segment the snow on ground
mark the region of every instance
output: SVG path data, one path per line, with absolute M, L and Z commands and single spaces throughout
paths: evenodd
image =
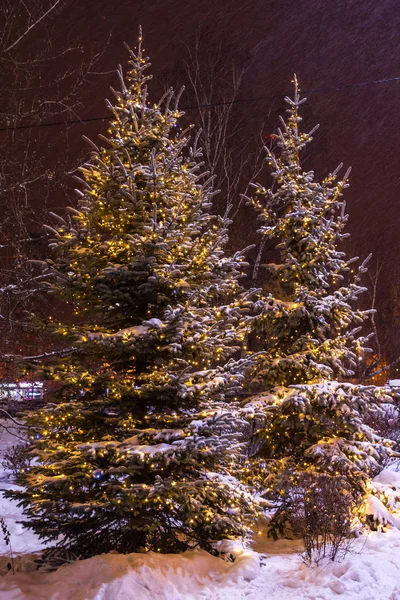
M 16 521 L 20 520 L 22 513 L 15 501 L 8 499 L 5 499 L 0 492 L 0 515 L 4 520 L 8 529 L 11 534 L 11 544 L 14 552 L 21 553 L 35 552 L 41 550 L 44 546 L 38 539 L 36 535 L 22 527 L 23 526 Z M 10 477 L 1 464 L 4 451 L 10 446 L 21 443 L 21 439 L 13 436 L 20 433 L 11 421 L 0 421 L 6 425 L 8 431 L 4 431 L 0 425 L 0 490 L 17 489 L 19 487 L 10 482 Z M 0 530 L 0 555 L 7 554 L 8 550 Z
M 227 563 L 202 551 L 189 551 L 182 555 L 135 554 L 125 555 L 110 554 L 96 557 L 63 567 L 52 573 L 24 572 L 13 575 L 9 573 L 0 579 L 0 598 L 6 600 L 276 600 L 330 600 L 340 597 L 346 600 L 400 600 L 400 532 L 394 529 L 384 533 L 373 533 L 369 535 L 362 554 L 356 554 L 339 563 L 330 563 L 314 568 L 309 568 L 302 563 L 291 542 L 280 542 L 265 544 L 268 554 L 260 567 L 257 554 L 247 553 L 234 563 Z
M 6 565 L 9 560 L 9 549 L 5 544 L 0 531 L 0 600 L 331 600 L 341 598 L 345 600 L 400 600 L 400 530 L 390 527 L 387 532 L 375 532 L 355 541 L 354 550 L 342 563 L 330 562 L 311 568 L 302 563 L 297 542 L 285 540 L 275 542 L 266 539 L 264 534 L 256 536 L 254 551 L 243 551 L 234 562 L 227 562 L 201 551 L 190 551 L 180 555 L 161 555 L 156 553 L 123 555 L 113 554 L 103 555 L 65 566 L 52 573 L 34 571 L 34 553 L 40 550 L 41 544 L 31 532 L 24 530 L 17 522 L 21 517 L 21 512 L 14 502 L 0 498 L 0 516 L 3 516 L 11 533 L 11 541 L 15 555 L 16 574 L 7 571 Z M 0 469 L 0 488 L 7 489 L 11 486 L 4 471 Z M 3 433 L 0 442 L 0 453 L 9 443 L 15 443 L 9 435 Z M 381 482 L 392 481 L 399 474 L 380 475 Z

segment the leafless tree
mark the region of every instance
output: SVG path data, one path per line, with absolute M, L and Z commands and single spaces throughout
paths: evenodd
M 204 162 L 211 176 L 215 176 L 217 188 L 221 191 L 216 198 L 217 208 L 225 218 L 234 221 L 240 212 L 243 202 L 243 197 L 247 192 L 249 182 L 257 176 L 264 163 L 263 144 L 259 136 L 249 135 L 243 117 L 243 107 L 240 95 L 247 74 L 257 53 L 257 47 L 251 57 L 240 58 L 240 52 L 233 53 L 223 42 L 215 40 L 199 30 L 192 46 L 186 46 L 186 58 L 184 66 L 185 76 L 188 83 L 185 100 L 190 105 L 186 111 L 191 119 L 200 127 L 200 144 L 203 150 Z M 241 240 L 234 245 L 243 243 L 243 234 Z
M 373 351 L 360 358 L 360 365 L 357 379 L 363 383 L 367 381 L 378 384 L 384 384 L 400 366 L 400 347 L 396 325 L 400 317 L 400 292 L 397 285 L 398 277 L 394 277 L 392 282 L 384 281 L 384 264 L 383 260 L 379 260 L 368 272 L 369 280 L 365 283 L 368 290 L 368 307 L 375 311 L 378 297 L 385 290 L 386 295 L 385 308 L 379 312 L 372 312 L 369 322 L 373 335 L 370 345 Z
M 29 351 L 32 346 L 32 337 L 29 332 L 27 317 L 33 308 L 44 303 L 35 280 L 35 268 L 29 259 L 41 257 L 46 247 L 46 238 L 41 225 L 47 220 L 48 205 L 63 205 L 63 191 L 66 186 L 66 173 L 74 169 L 78 159 L 69 155 L 71 131 L 66 122 L 81 119 L 85 89 L 98 74 L 104 49 L 88 51 L 80 40 L 59 35 L 60 27 L 65 35 L 63 20 L 71 4 L 69 0 L 0 0 L 0 67 L 2 74 L 2 87 L 0 91 L 0 342 L 0 353 L 7 354 Z M 35 335 L 37 350 L 44 349 Z

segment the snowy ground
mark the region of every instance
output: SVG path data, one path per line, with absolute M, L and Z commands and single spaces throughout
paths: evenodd
M 124 555 L 103 555 L 62 567 L 52 574 L 33 571 L 35 554 L 42 546 L 32 533 L 23 529 L 17 522 L 21 514 L 14 502 L 0 498 L 0 512 L 10 529 L 16 569 L 15 575 L 6 570 L 10 552 L 0 534 L 0 576 L 0 600 L 330 600 L 341 597 L 345 600 L 400 600 L 400 530 L 393 528 L 384 533 L 370 533 L 367 537 L 357 540 L 356 551 L 340 563 L 329 563 L 313 568 L 305 567 L 298 554 L 299 549 L 293 541 L 272 542 L 259 535 L 253 548 L 258 552 L 245 552 L 232 564 L 201 551 L 191 551 L 181 555 L 136 554 Z M 11 486 L 4 471 L 0 470 L 0 488 L 5 489 Z M 10 443 L 14 443 L 8 434 L 3 434 L 0 440 L 0 452 Z

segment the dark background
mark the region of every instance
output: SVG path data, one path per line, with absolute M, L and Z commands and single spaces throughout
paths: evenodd
M 247 68 L 232 116 L 235 123 L 235 144 L 239 148 L 253 140 L 267 139 L 278 125 L 278 115 L 285 111 L 283 96 L 292 92 L 291 79 L 295 72 L 308 100 L 303 112 L 305 127 L 310 128 L 319 123 L 320 127 L 305 157 L 305 165 L 321 178 L 341 163 L 352 168 L 350 187 L 345 193 L 350 217 L 348 228 L 352 235 L 347 250 L 364 258 L 370 251 L 374 254 L 365 283 L 369 286 L 379 271 L 376 283 L 379 337 L 389 358 L 395 358 L 400 352 L 398 311 L 400 219 L 398 186 L 400 161 L 400 81 L 363 83 L 400 77 L 400 5 L 396 0 L 339 0 L 328 2 L 317 0 L 200 0 L 195 2 L 190 0 L 65 0 L 14 48 L 1 54 L 2 81 L 0 127 L 12 129 L 0 133 L 1 157 L 5 165 L 1 211 L 8 218 L 14 201 L 24 206 L 30 237 L 41 239 L 38 212 L 61 208 L 73 202 L 70 171 L 90 154 L 81 134 L 94 138 L 106 127 L 102 120 L 70 125 L 66 122 L 105 116 L 104 97 L 111 97 L 109 86 L 119 84 L 113 71 L 118 63 L 126 66 L 127 55 L 122 42 L 135 46 L 139 23 L 143 28 L 145 48 L 151 57 L 154 79 L 150 88 L 154 101 L 167 85 L 178 87 L 187 81 L 184 64 L 199 35 L 203 55 L 221 49 L 229 71 L 231 63 Z M 234 244 L 243 246 L 258 240 L 251 208 L 242 208 L 239 214 L 240 224 L 233 227 Z M 9 35 L 23 31 L 26 24 L 26 12 L 20 7 Z M 16 181 L 26 175 L 33 168 L 38 179 L 24 186 L 22 198 Z M 19 61 L 29 63 L 32 58 L 35 64 L 25 74 L 24 85 L 15 64 Z M 50 0 L 29 0 L 37 14 L 50 6 Z M 194 107 L 191 88 L 182 96 L 181 107 Z M 196 123 L 196 108 L 190 108 L 187 115 Z M 372 292 L 368 292 L 365 303 L 371 302 Z M 86 72 L 81 63 L 92 64 Z M 62 124 L 50 127 L 43 126 L 53 122 Z

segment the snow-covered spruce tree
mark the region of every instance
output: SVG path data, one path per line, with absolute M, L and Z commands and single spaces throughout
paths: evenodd
M 238 450 L 240 420 L 235 412 L 234 392 L 242 380 L 245 361 L 232 359 L 244 334 L 245 294 L 237 301 L 238 279 L 245 263 L 240 253 L 229 259 L 224 253 L 228 222 L 209 214 L 213 185 L 201 171 L 196 143 L 190 148 L 187 132 L 179 133 L 176 120 L 182 115 L 172 104 L 170 92 L 159 104 L 150 105 L 146 86 L 148 61 L 143 55 L 140 38 L 136 52 L 130 51 L 130 69 L 125 82 L 120 68 L 121 91 L 115 93 L 116 105 L 107 104 L 113 116 L 103 148 L 95 148 L 90 163 L 81 168 L 83 190 L 77 208 L 70 209 L 70 217 L 52 230 L 54 259 L 46 262 L 43 278 L 51 281 L 50 291 L 73 306 L 75 324 L 56 324 L 57 331 L 73 344 L 73 352 L 59 363 L 44 366 L 62 385 L 52 404 L 27 418 L 31 431 L 30 451 L 39 461 L 19 479 L 26 490 L 12 493 L 24 506 L 28 526 L 40 536 L 53 541 L 83 557 L 113 550 L 125 552 L 153 550 L 172 553 L 196 545 L 210 550 L 212 541 L 244 533 L 243 516 L 251 508 L 244 492 L 224 470 Z
M 389 390 L 372 386 L 363 386 L 337 381 L 352 377 L 355 364 L 365 348 L 366 337 L 362 336 L 361 325 L 369 313 L 357 308 L 357 298 L 364 289 L 359 283 L 365 264 L 356 268 L 340 249 L 340 243 L 346 235 L 344 227 L 347 220 L 341 195 L 346 186 L 347 174 L 341 182 L 336 180 L 336 171 L 321 182 L 315 181 L 313 172 L 304 172 L 300 158 L 304 146 L 311 141 L 313 132 L 303 133 L 300 128 L 299 106 L 303 103 L 295 78 L 294 99 L 287 98 L 288 118 L 276 135 L 276 151 L 267 151 L 267 159 L 272 168 L 272 187 L 268 190 L 257 184 L 253 202 L 263 221 L 260 232 L 269 239 L 276 240 L 282 262 L 268 266 L 273 273 L 272 288 L 279 299 L 266 295 L 258 305 L 261 309 L 255 320 L 256 344 L 264 349 L 256 360 L 252 375 L 254 384 L 266 392 L 248 402 L 247 409 L 255 413 L 256 425 L 248 474 L 269 498 L 278 499 L 277 506 L 283 507 L 289 491 L 303 473 L 320 472 L 336 477 L 344 477 L 358 502 L 365 490 L 368 479 L 379 471 L 383 462 L 391 452 L 391 442 L 383 439 L 367 424 L 370 414 L 378 419 L 391 399 Z
M 365 270 L 365 262 L 357 268 L 353 264 L 358 258 L 347 259 L 339 244 L 350 234 L 343 232 L 347 219 L 342 193 L 347 184 L 348 171 L 342 180 L 337 181 L 338 169 L 320 182 L 314 180 L 314 173 L 304 171 L 300 162 L 301 151 L 311 140 L 316 127 L 308 134 L 300 130 L 299 106 L 306 100 L 300 97 L 296 78 L 294 99 L 286 98 L 288 106 L 288 118 L 274 136 L 277 152 L 267 151 L 267 160 L 271 167 L 272 183 L 270 190 L 255 184 L 256 194 L 252 201 L 263 223 L 259 231 L 264 236 L 277 242 L 276 247 L 280 254 L 280 264 L 266 265 L 271 274 L 270 285 L 279 301 L 275 302 L 273 308 L 268 304 L 264 316 L 260 316 L 257 335 L 266 354 L 260 354 L 254 374 L 263 386 L 306 383 L 322 377 L 347 377 L 353 375 L 353 370 L 367 340 L 360 335 L 360 326 L 370 313 L 356 308 L 357 297 L 366 289 L 360 286 L 360 276 Z

